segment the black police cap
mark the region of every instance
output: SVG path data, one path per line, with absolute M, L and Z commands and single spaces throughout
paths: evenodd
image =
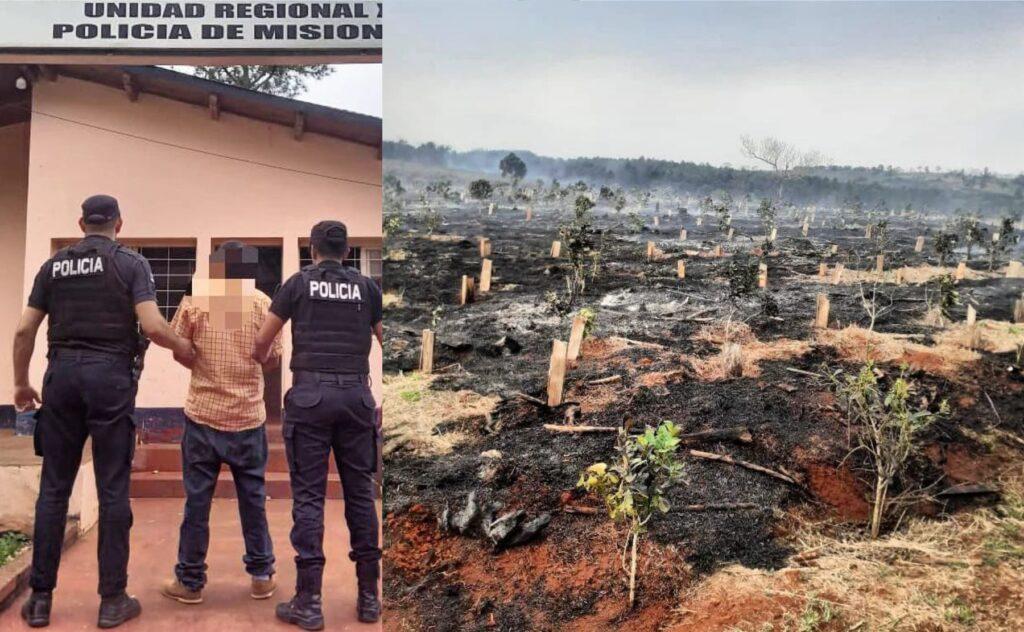
M 347 247 L 347 228 L 343 222 L 332 220 L 323 220 L 312 227 L 310 238 L 310 243 L 319 250 L 324 250 L 325 244 L 328 250 L 336 251 Z
M 82 217 L 85 223 L 90 224 L 102 224 L 107 223 L 120 217 L 120 213 L 118 203 L 114 197 L 107 195 L 95 195 L 86 199 L 82 204 Z

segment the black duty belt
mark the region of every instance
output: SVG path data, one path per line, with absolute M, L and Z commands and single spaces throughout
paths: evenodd
M 124 361 L 129 364 L 133 356 L 121 352 L 109 351 L 104 351 L 93 349 L 82 349 L 57 347 L 48 349 L 47 358 L 51 360 L 58 359 L 64 360 L 65 359 L 78 360 L 100 358 L 111 358 Z
M 301 370 L 293 372 L 293 383 L 297 384 L 302 383 L 325 383 L 348 387 L 362 385 L 370 386 L 370 379 L 368 374 L 353 374 L 331 373 Z

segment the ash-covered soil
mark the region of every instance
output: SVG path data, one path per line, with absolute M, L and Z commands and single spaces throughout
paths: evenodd
M 710 217 L 697 227 L 695 217 L 661 214 L 658 228 L 649 213 L 642 233 L 629 232 L 623 217 L 599 206 L 594 220 L 602 241 L 600 270 L 570 313 L 556 312 L 545 295 L 564 292 L 568 261 L 549 257 L 551 243 L 570 214 L 538 203 L 528 223 L 523 210 L 468 203 L 442 209 L 444 224 L 431 235 L 416 208 L 404 214 L 403 230 L 388 238 L 384 290 L 401 295 L 399 304 L 386 310 L 385 374 L 412 371 L 418 368 L 421 330 L 436 331 L 433 389 L 470 390 L 502 398 L 490 417 L 438 419 L 436 432 L 459 428 L 472 438 L 449 453 L 418 455 L 396 450 L 385 462 L 385 595 L 388 602 L 387 629 L 468 630 L 657 629 L 688 585 L 732 561 L 753 568 L 782 568 L 791 554 L 782 517 L 795 508 L 857 524 L 866 518 L 865 489 L 856 476 L 857 458 L 841 463 L 849 448 L 846 426 L 820 374 L 824 367 L 857 370 L 850 358 L 814 341 L 815 294 L 825 293 L 831 301 L 830 329 L 869 324 L 858 284 L 830 284 L 833 265 L 873 270 L 876 246 L 864 236 L 863 222 L 841 228 L 841 218 L 820 212 L 808 238 L 800 236 L 800 219 L 780 218 L 775 248 L 765 259 L 769 265 L 767 290 L 732 297 L 723 272 L 730 259 L 761 245 L 761 225 L 754 216 L 733 219 L 734 238 L 727 242 Z M 686 432 L 749 427 L 754 441 L 707 443 L 687 447 L 726 454 L 794 477 L 796 485 L 748 469 L 682 455 L 686 480 L 669 494 L 672 506 L 751 502 L 755 508 L 708 511 L 671 511 L 650 523 L 636 610 L 625 609 L 625 585 L 618 558 L 616 530 L 604 513 L 575 513 L 597 505 L 574 488 L 582 470 L 592 463 L 612 459 L 615 434 L 560 434 L 544 429 L 543 424 L 564 424 L 569 410 L 574 424 L 634 428 L 671 419 Z M 1013 353 L 980 353 L 980 359 L 952 377 L 910 367 L 920 398 L 934 406 L 948 398 L 953 413 L 929 431 L 930 454 L 913 469 L 921 482 L 984 482 L 985 471 L 961 462 L 983 461 L 989 449 L 976 438 L 992 426 L 1014 437 L 1024 436 L 1024 392 L 1008 369 Z M 550 513 L 552 521 L 536 541 L 497 553 L 482 534 L 456 535 L 437 529 L 439 517 L 462 510 L 471 492 L 479 504 L 501 503 L 500 513 L 522 509 L 528 518 Z M 941 331 L 922 322 L 927 308 L 923 284 L 879 284 L 887 310 L 874 322 L 876 332 L 901 334 L 928 346 Z M 573 315 L 582 306 L 595 310 L 597 320 L 577 366 L 566 373 L 565 405 L 552 409 L 529 400 L 544 399 L 552 339 L 567 340 Z M 953 320 L 964 319 L 967 301 L 976 304 L 979 319 L 1012 321 L 1013 302 L 1024 292 L 1024 281 L 986 273 L 985 261 L 970 263 L 978 278 L 959 282 L 963 304 L 953 309 Z M 763 356 L 744 362 L 744 376 L 708 379 L 700 363 L 712 362 L 721 349 L 708 329 L 726 322 L 745 325 Z M 893 240 L 886 250 L 885 269 L 937 264 L 929 243 L 923 253 L 913 252 L 916 236 L 932 237 L 939 224 L 887 217 Z M 461 275 L 480 276 L 480 236 L 491 239 L 494 275 L 491 291 L 465 307 L 458 304 Z M 645 257 L 648 240 L 662 252 L 656 262 Z M 686 260 L 686 279 L 676 277 L 676 260 Z M 960 455 L 957 472 L 948 471 L 949 453 Z M 956 509 L 949 503 L 920 508 L 930 512 Z M 715 245 L 723 245 L 725 256 L 708 256 Z M 817 277 L 821 262 L 828 264 L 829 275 Z M 880 368 L 891 375 L 900 369 L 891 363 Z M 678 240 L 680 227 L 688 230 L 688 240 Z M 592 384 L 615 375 L 618 382 Z M 765 311 L 766 294 L 776 309 Z

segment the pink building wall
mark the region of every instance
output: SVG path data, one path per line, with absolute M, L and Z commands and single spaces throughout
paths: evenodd
M 0 356 L 0 387 L 6 389 L 0 396 L 0 404 L 9 404 L 12 398 L 13 372 L 11 360 L 13 332 L 22 310 L 23 281 L 25 256 L 25 216 L 27 192 L 29 137 L 29 125 L 24 123 L 0 127 L 0 298 Z
M 298 244 L 316 221 L 330 217 L 347 223 L 354 246 L 381 247 L 381 165 L 377 148 L 308 133 L 296 141 L 291 128 L 224 113 L 214 121 L 207 109 L 143 93 L 132 103 L 123 91 L 61 76 L 57 82 L 41 81 L 34 86 L 25 239 L 22 295 L 26 298 L 38 266 L 50 255 L 52 240 L 77 237 L 80 201 L 97 192 L 118 197 L 125 222 L 121 239 L 196 240 L 197 273 L 205 273 L 212 242 L 226 238 L 281 240 L 284 280 L 299 269 Z M 187 374 L 164 349 L 151 346 L 139 392 L 138 407 L 181 407 L 187 388 Z M 37 384 L 45 366 L 45 335 L 41 333 L 33 363 L 33 377 Z M 380 398 L 381 354 L 375 343 L 371 363 L 378 402 Z M 252 161 L 283 167 L 289 170 L 257 165 Z M 286 355 L 291 351 L 286 329 Z M 285 370 L 284 389 L 291 379 Z

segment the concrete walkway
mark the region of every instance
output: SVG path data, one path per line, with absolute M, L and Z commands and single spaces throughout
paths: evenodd
M 278 590 L 272 598 L 258 602 L 249 597 L 249 579 L 241 560 L 244 550 L 235 500 L 215 499 L 211 515 L 211 545 L 207 563 L 209 580 L 204 592 L 204 604 L 183 605 L 161 596 L 159 590 L 162 582 L 172 576 L 184 499 L 133 499 L 134 525 L 132 531 L 128 592 L 141 600 L 143 611 L 141 616 L 117 630 L 191 632 L 245 630 L 295 630 L 299 628 L 278 622 L 274 616 L 274 605 L 293 596 L 295 578 L 294 553 L 289 540 L 291 500 L 268 500 L 267 508 L 277 565 Z M 62 631 L 95 630 L 98 609 L 96 547 L 98 533 L 95 527 L 66 552 L 62 559 L 49 630 Z M 348 535 L 343 518 L 343 502 L 332 499 L 327 506 L 325 548 L 327 563 L 324 580 L 324 602 L 326 630 L 373 632 L 381 630 L 381 626 L 360 624 L 355 617 L 355 589 L 354 564 L 348 560 Z M 0 631 L 28 630 L 18 615 L 24 596 L 0 615 Z

